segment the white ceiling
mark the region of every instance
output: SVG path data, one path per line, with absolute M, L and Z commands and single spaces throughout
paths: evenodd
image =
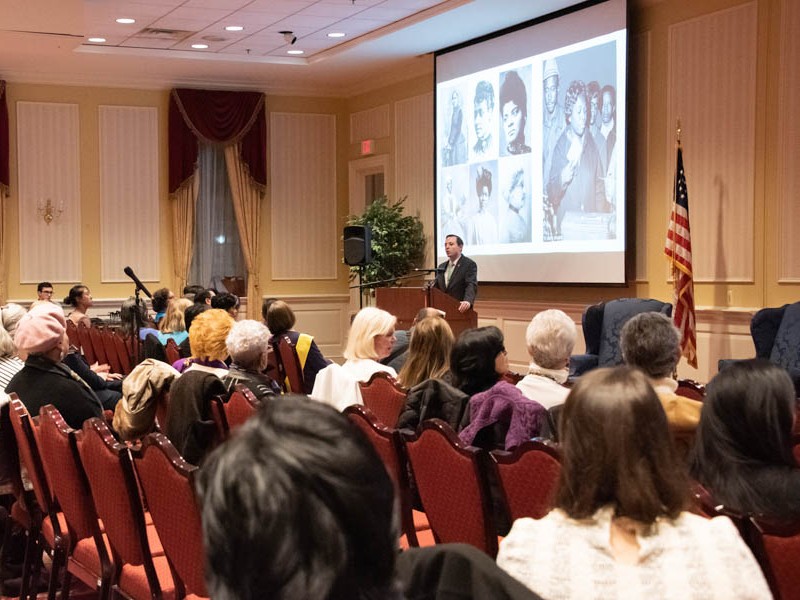
M 233 87 L 291 94 L 324 95 L 351 95 L 431 71 L 431 52 L 576 4 L 579 0 L 136 0 L 0 0 L 0 78 L 15 81 L 86 85 L 161 88 L 176 86 Z M 291 31 L 298 41 L 290 46 L 279 31 Z M 122 16 L 136 19 L 135 24 L 119 24 L 114 21 Z M 103 44 L 91 44 L 87 38 L 98 36 L 107 39 Z M 225 31 L 227 24 L 244 26 L 241 32 Z M 335 30 L 347 36 L 336 40 L 326 35 Z M 288 56 L 287 50 L 304 50 L 303 56 Z M 195 43 L 206 43 L 209 49 L 192 49 Z

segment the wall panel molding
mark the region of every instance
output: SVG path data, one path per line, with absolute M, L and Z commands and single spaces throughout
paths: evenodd
M 78 104 L 71 104 L 18 101 L 17 106 L 17 167 L 19 183 L 19 237 L 20 283 L 36 283 L 43 280 L 59 283 L 66 282 L 73 283 L 82 280 L 80 160 L 80 130 Z M 63 211 L 48 225 L 38 211 L 46 206 L 47 199 L 58 210 Z
M 390 107 L 388 103 L 374 108 L 357 112 L 351 114 L 350 119 L 350 144 L 356 144 L 365 139 L 388 138 L 390 134 Z
M 434 143 L 433 92 L 398 101 L 395 105 L 395 156 L 394 187 L 397 199 L 407 195 L 405 206 L 407 215 L 419 214 L 424 227 L 426 238 L 426 265 L 433 265 L 436 255 L 433 246 L 434 217 L 432 207 L 432 200 L 434 196 L 433 151 Z
M 669 27 L 668 127 L 667 138 L 669 145 L 667 173 L 675 173 L 674 129 L 677 119 L 681 120 L 685 170 L 688 184 L 691 222 L 696 232 L 703 231 L 692 239 L 695 280 L 702 282 L 752 282 L 754 278 L 754 230 L 755 120 L 758 10 L 754 1 L 676 24 Z M 663 209 L 667 215 L 672 184 L 670 176 Z
M 336 168 L 336 115 L 297 113 L 270 113 L 271 143 L 270 147 L 272 258 L 272 280 L 337 279 L 340 227 L 337 221 Z
M 639 87 L 628 97 L 632 105 L 631 112 L 634 118 L 633 124 L 636 132 L 632 137 L 634 144 L 628 155 L 629 163 L 627 167 L 635 172 L 634 187 L 629 193 L 634 198 L 635 208 L 635 280 L 640 281 L 648 281 L 647 260 L 648 256 L 647 231 L 648 207 L 648 185 L 650 134 L 649 121 L 650 87 L 650 54 L 651 36 L 649 31 L 631 37 L 631 54 L 633 64 L 630 68 Z
M 797 225 L 800 221 L 800 165 L 800 116 L 796 108 L 797 99 L 800 95 L 800 79 L 797 75 L 798 64 L 800 64 L 800 38 L 797 34 L 800 29 L 800 4 L 795 0 L 782 0 L 781 5 L 781 47 L 778 78 L 779 82 L 779 93 L 778 108 L 776 113 L 778 121 L 778 222 L 779 242 L 775 247 L 780 252 L 775 262 L 779 265 L 778 276 L 781 283 L 800 282 L 800 238 L 797 234 Z
M 130 265 L 143 281 L 160 281 L 159 230 L 152 216 L 159 214 L 159 161 L 158 110 L 154 107 L 100 106 L 99 108 L 99 141 L 100 173 L 101 281 L 106 282 L 128 281 L 122 270 Z

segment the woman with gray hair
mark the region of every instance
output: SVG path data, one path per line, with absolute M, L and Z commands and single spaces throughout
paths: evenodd
M 18 323 L 22 316 L 26 314 L 26 309 L 18 304 L 9 304 L 0 308 L 0 387 L 3 391 L 13 376 L 24 367 L 24 363 L 18 356 L 17 348 L 14 342 L 14 336 Z
M 577 330 L 573 320 L 560 310 L 550 309 L 538 313 L 531 321 L 526 332 L 526 341 L 528 352 L 531 357 L 528 373 L 517 385 L 525 396 L 539 403 L 547 409 L 563 404 L 569 392 L 568 388 L 564 387 L 569 371 L 569 358 L 572 353 L 577 335 Z
M 231 329 L 226 339 L 226 346 L 232 362 L 224 380 L 227 388 L 231 393 L 236 384 L 241 384 L 247 388 L 260 400 L 280 393 L 280 388 L 276 382 L 262 372 L 266 368 L 268 355 L 270 332 L 266 326 L 256 320 L 243 320 L 235 323 Z

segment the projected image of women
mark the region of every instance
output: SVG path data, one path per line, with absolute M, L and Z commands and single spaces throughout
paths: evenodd
M 446 133 L 447 137 L 445 146 L 442 150 L 442 158 L 443 166 L 450 166 L 458 164 L 464 164 L 467 160 L 467 146 L 464 128 L 464 124 L 461 95 L 457 89 L 453 89 L 450 95 L 450 109 L 449 127 Z
M 547 186 L 547 203 L 555 214 L 553 235 L 553 239 L 568 239 L 573 236 L 564 236 L 564 220 L 569 216 L 606 211 L 607 207 L 604 187 L 604 175 L 597 149 L 588 128 L 590 106 L 585 84 L 580 80 L 575 80 L 570 83 L 565 96 L 564 107 L 566 128 L 558 140 L 554 149 Z M 584 231 L 580 231 L 578 236 L 583 237 Z
M 492 213 L 492 171 L 484 165 L 479 165 L 474 169 L 475 177 L 475 189 L 478 207 L 476 212 L 469 218 L 466 229 L 466 242 L 471 245 L 477 245 L 494 244 L 498 242 L 498 233 L 497 222 Z
M 441 217 L 440 217 L 442 236 L 452 233 L 454 235 L 464 238 L 465 236 L 463 224 L 466 200 L 462 191 L 459 186 L 454 185 L 454 178 L 460 183 L 462 179 L 466 179 L 468 175 L 466 168 L 457 168 L 459 169 L 449 169 L 445 178 L 444 189 L 442 194 Z
M 518 71 L 509 71 L 501 75 L 500 95 L 501 127 L 501 155 L 515 155 L 531 152 L 531 147 L 526 144 L 526 138 L 527 112 L 528 104 L 526 87 L 521 76 Z M 523 70 L 529 73 L 530 68 Z
M 526 173 L 524 169 L 518 168 L 513 173 L 504 194 L 507 210 L 500 227 L 500 243 L 522 243 L 531 241 L 531 232 L 529 223 L 530 211 L 529 195 L 526 186 Z

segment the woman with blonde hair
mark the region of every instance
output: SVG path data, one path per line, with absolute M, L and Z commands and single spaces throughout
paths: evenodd
M 442 377 L 449 372 L 450 367 L 449 358 L 455 339 L 452 330 L 446 320 L 440 317 L 428 317 L 418 322 L 414 327 L 410 338 L 408 357 L 398 376 L 398 380 L 405 388 L 410 388 L 428 379 Z
M 544 598 L 644 598 L 681 599 L 689 597 L 739 599 L 770 598 L 770 592 L 760 568 L 728 517 L 708 519 L 688 512 L 688 478 L 675 451 L 664 410 L 647 376 L 637 369 L 623 366 L 611 369 L 597 369 L 581 377 L 565 401 L 561 422 L 562 464 L 554 510 L 541 519 L 519 518 L 500 546 L 497 564 Z
M 378 362 L 388 356 L 396 339 L 394 333 L 397 318 L 385 311 L 374 307 L 365 307 L 358 312 L 352 322 L 344 355 L 346 362 L 342 365 L 332 364 L 318 372 L 311 397 L 329 404 L 340 410 L 352 404 L 362 404 L 358 382 L 368 381 L 373 374 L 381 370 L 397 378 L 396 372 L 393 368 Z
M 165 315 L 158 323 L 159 332 L 157 337 L 162 344 L 166 344 L 169 339 L 173 339 L 178 346 L 187 339 L 189 334 L 185 327 L 184 314 L 185 310 L 194 304 L 191 300 L 184 298 L 179 298 L 168 303 Z
M 192 357 L 178 360 L 172 366 L 180 372 L 190 369 L 195 369 L 208 371 L 222 377 L 226 374 L 228 367 L 225 362 L 229 355 L 226 344 L 227 337 L 235 321 L 227 312 L 221 309 L 208 309 L 196 317 L 192 322 L 189 334 Z

